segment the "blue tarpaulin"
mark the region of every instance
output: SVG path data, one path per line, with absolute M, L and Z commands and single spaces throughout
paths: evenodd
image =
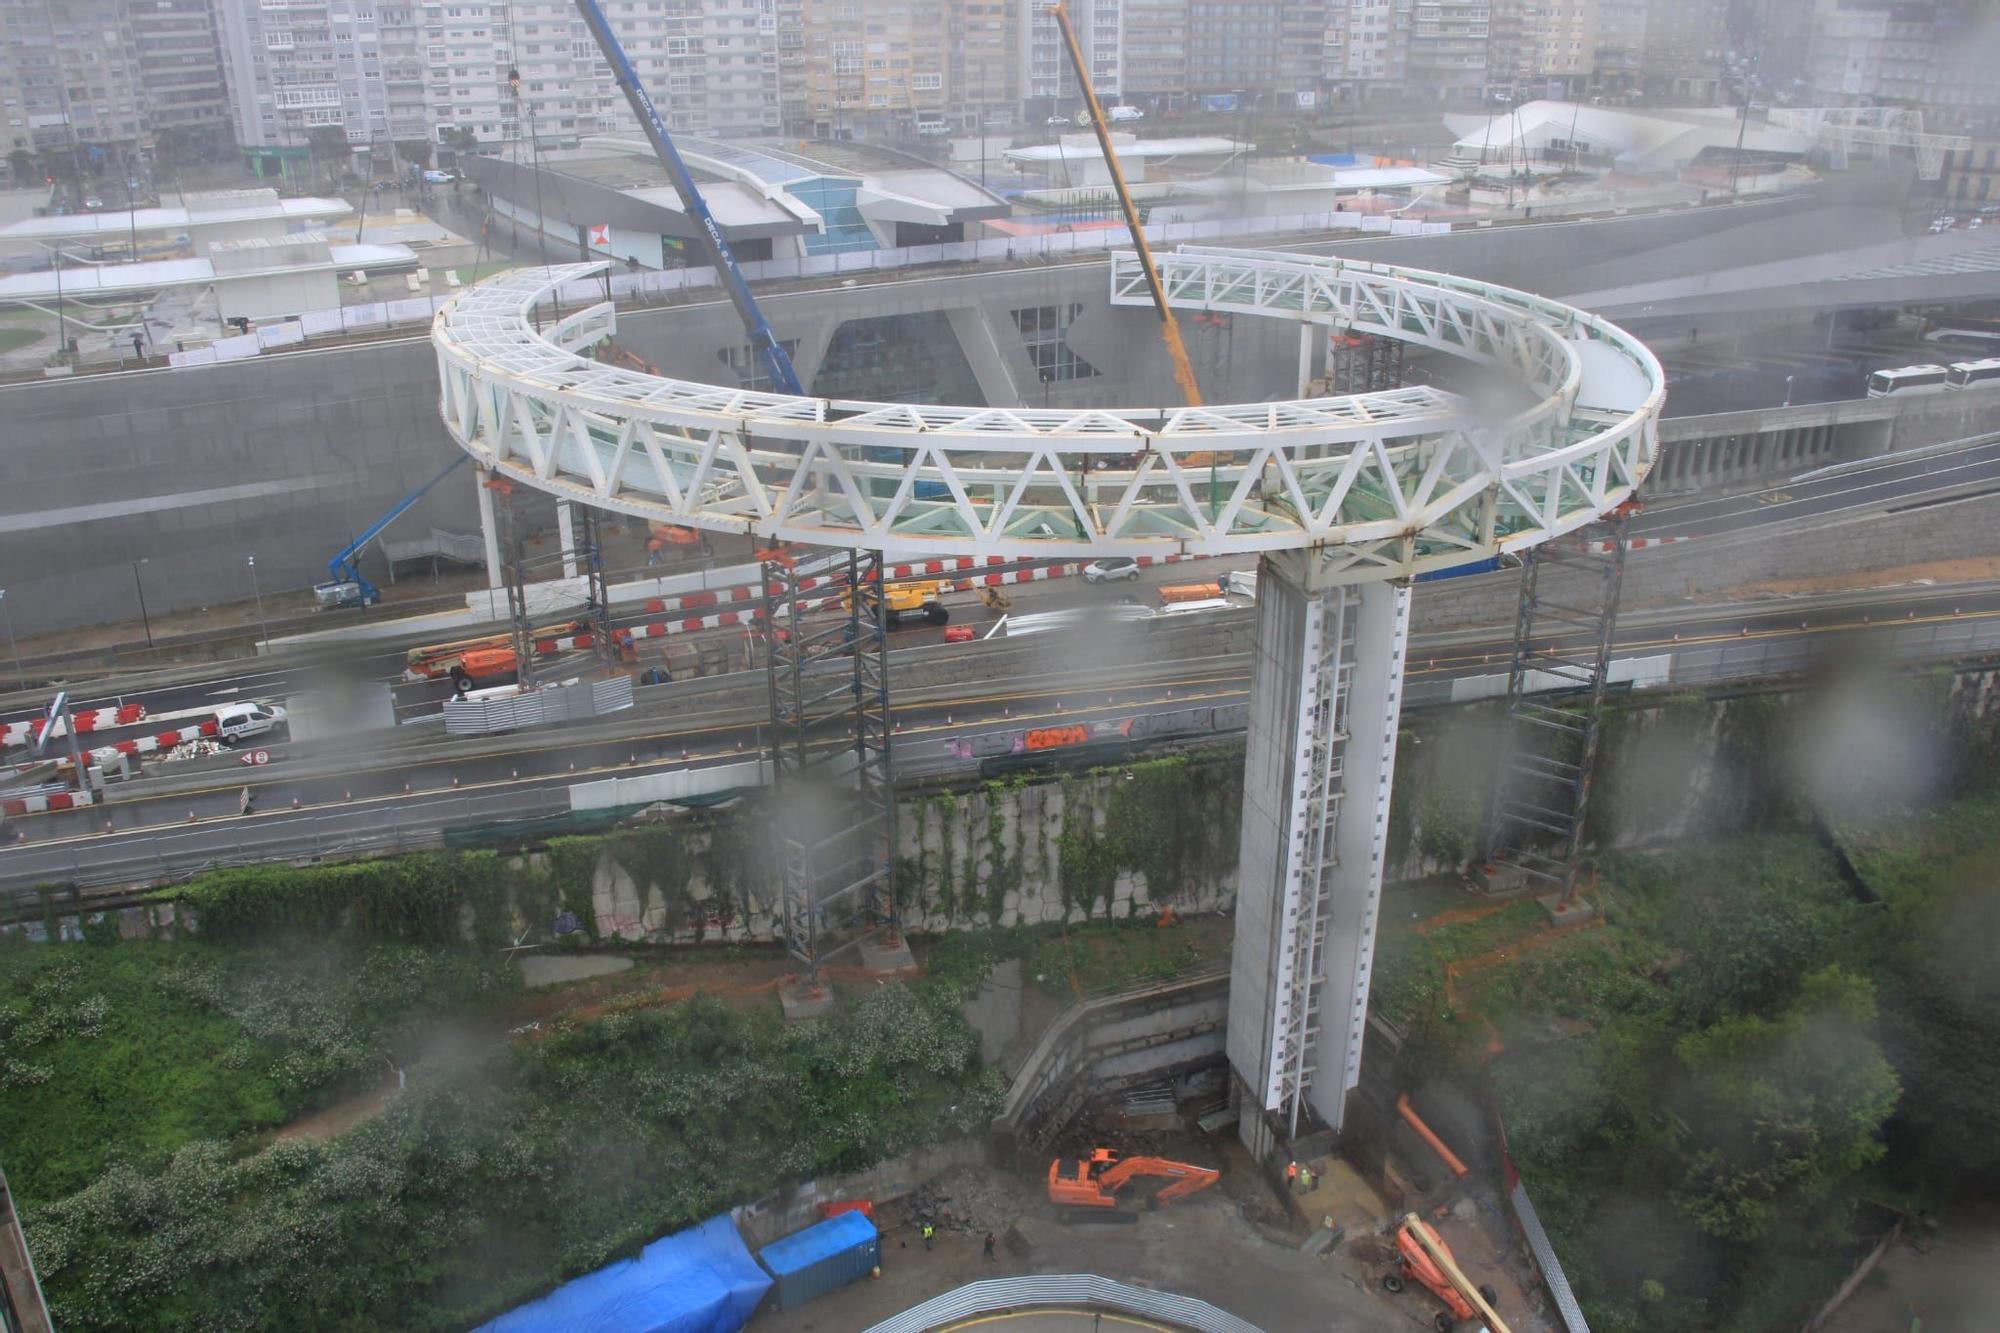
M 723 1214 L 693 1228 L 654 1241 L 638 1256 L 576 1279 L 479 1327 L 474 1333 L 732 1333 L 741 1328 L 772 1283 L 745 1247 L 730 1216 Z

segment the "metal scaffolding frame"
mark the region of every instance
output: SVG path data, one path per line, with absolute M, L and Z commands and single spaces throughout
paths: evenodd
M 1293 826 L 1300 837 L 1298 914 L 1288 917 L 1280 944 L 1280 1027 L 1273 1059 L 1278 1111 L 1287 1118 L 1288 1135 L 1296 1137 L 1302 1106 L 1316 1070 L 1323 986 L 1318 984 L 1335 897 L 1331 881 L 1339 860 L 1334 838 L 1344 793 L 1344 749 L 1348 737 L 1347 714 L 1354 649 L 1354 627 L 1349 617 L 1350 590 L 1340 586 L 1308 603 L 1299 736 L 1304 757 L 1292 790 Z
M 1506 699 L 1506 747 L 1487 830 L 1485 860 L 1491 864 L 1508 864 L 1550 885 L 1565 901 L 1574 894 L 1597 753 L 1610 658 L 1627 551 L 1625 515 L 1617 510 L 1604 522 L 1534 547 L 1524 565 Z M 1547 574 L 1573 571 L 1560 595 L 1577 595 L 1577 605 L 1562 601 L 1543 583 Z
M 508 615 L 508 631 L 516 662 L 517 680 L 523 691 L 533 689 L 541 678 L 617 661 L 619 648 L 609 622 L 609 599 L 598 512 L 589 505 L 570 503 L 570 536 L 550 548 L 530 553 L 528 535 L 515 508 L 512 483 L 496 478 L 484 483 L 496 498 L 495 513 Z M 560 606 L 550 608 L 546 598 L 530 599 L 528 586 L 536 576 L 552 571 L 565 577 L 572 568 L 583 584 L 582 615 Z
M 810 554 L 772 553 L 763 562 L 772 781 L 777 806 L 772 826 L 779 858 L 782 927 L 788 950 L 815 980 L 821 965 L 882 927 L 894 930 L 899 920 L 894 889 L 895 807 L 881 552 L 814 549 Z M 843 589 L 844 614 L 812 613 L 830 586 Z
M 1406 345 L 1399 339 L 1371 334 L 1337 333 L 1329 340 L 1327 384 L 1330 395 L 1349 395 L 1390 391 L 1402 387 Z

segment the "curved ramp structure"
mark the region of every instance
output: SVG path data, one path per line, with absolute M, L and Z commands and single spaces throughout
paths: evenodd
M 831 400 L 737 390 L 655 376 L 597 362 L 582 351 L 615 330 L 615 309 L 600 304 L 536 330 L 537 307 L 564 285 L 602 272 L 602 263 L 515 270 L 458 294 L 434 323 L 446 427 L 480 465 L 561 497 L 655 521 L 819 545 L 1036 557 L 1320 550 L 1354 581 L 1414 574 L 1517 549 L 1590 521 L 1628 496 L 1654 461 L 1664 377 L 1652 353 L 1621 329 L 1555 301 L 1435 273 L 1276 252 L 1184 248 L 1158 257 L 1171 303 L 1181 309 L 1278 318 L 1329 331 L 1393 337 L 1484 363 L 1519 386 L 1521 401 L 1490 422 L 1461 397 L 1423 386 L 1349 397 L 1153 411 L 957 407 Z M 1150 303 L 1135 254 L 1118 253 L 1111 264 L 1112 304 Z
M 1261 558 L 1226 1047 L 1239 1084 L 1242 1138 L 1260 1157 L 1316 1119 L 1337 1131 L 1359 1072 L 1378 913 L 1413 575 L 1520 550 L 1589 523 L 1629 498 L 1655 461 L 1665 378 L 1651 351 L 1618 327 L 1556 301 L 1443 274 L 1311 255 L 1185 247 L 1157 257 L 1168 299 L 1178 309 L 1287 320 L 1300 326 L 1302 386 L 1322 338 L 1353 333 L 1399 339 L 1477 362 L 1501 389 L 1477 402 L 1427 386 L 1332 398 L 1152 411 L 972 408 L 841 401 L 732 390 L 615 369 L 581 353 L 616 326 L 613 307 L 600 303 L 536 331 L 542 301 L 603 265 L 517 270 L 460 294 L 434 324 L 445 425 L 480 465 L 566 499 L 663 522 L 824 546 L 1024 557 L 1259 553 Z M 1111 304 L 1151 304 L 1136 255 L 1111 256 Z

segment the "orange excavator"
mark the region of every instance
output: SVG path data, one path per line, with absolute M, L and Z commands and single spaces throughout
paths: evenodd
M 1064 1173 L 1065 1159 L 1052 1160 L 1048 1174 L 1048 1193 L 1051 1203 L 1067 1207 L 1110 1210 L 1118 1207 L 1117 1191 L 1140 1176 L 1168 1178 L 1171 1182 L 1148 1199 L 1149 1208 L 1173 1202 L 1214 1185 L 1220 1176 L 1216 1170 L 1161 1158 L 1141 1156 L 1120 1159 L 1115 1150 L 1099 1147 L 1086 1159 L 1074 1160 L 1074 1173 Z

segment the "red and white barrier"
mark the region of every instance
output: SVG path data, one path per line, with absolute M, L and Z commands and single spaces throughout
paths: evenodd
M 200 738 L 217 736 L 220 722 L 213 716 L 193 726 L 164 731 L 150 736 L 117 742 L 88 752 L 86 761 L 101 764 L 120 754 L 135 755 L 151 753 Z
M 89 806 L 95 803 L 94 794 L 88 790 L 50 793 L 23 798 L 0 800 L 0 813 L 9 816 L 20 816 Z
M 115 707 L 72 711 L 71 718 L 78 734 L 130 724 L 144 719 L 146 715 L 143 705 L 134 703 Z M 27 743 L 39 736 L 42 726 L 42 718 L 9 722 L 0 727 L 0 745 L 14 745 Z M 64 733 L 58 728 L 52 738 L 60 738 Z
M 1640 537 L 1628 538 L 1626 544 L 1628 551 L 1634 551 L 1682 543 L 1698 539 L 1694 534 L 1662 537 Z M 1592 553 L 1609 553 L 1612 549 L 1613 543 L 1607 539 L 1588 543 L 1586 549 Z

